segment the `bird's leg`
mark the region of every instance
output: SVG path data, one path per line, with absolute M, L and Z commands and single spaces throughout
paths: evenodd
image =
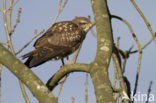
M 62 64 L 63 67 L 64 65 L 64 60 L 65 59 L 61 58 Z
M 68 56 L 66 57 L 67 59 L 68 64 L 71 64 Z

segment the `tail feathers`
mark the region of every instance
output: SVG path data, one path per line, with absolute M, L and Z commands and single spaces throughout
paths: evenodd
M 47 61 L 52 60 L 50 59 L 58 57 L 61 51 L 57 50 L 57 52 L 55 51 L 51 48 L 50 49 L 48 48 L 38 48 L 40 49 L 35 49 L 35 50 L 28 53 L 22 56 L 23 59 L 28 58 L 25 63 L 25 65 L 26 65 L 30 68 L 38 66 L 46 62 Z
M 23 59 L 27 58 L 31 56 L 37 52 L 37 50 L 34 50 L 21 56 L 22 60 Z
M 28 58 L 24 64 L 30 68 L 33 66 L 31 65 L 30 65 L 33 58 L 33 56 L 36 52 L 37 54 L 37 50 L 34 50 L 30 52 L 21 56 L 22 59 Z
M 31 55 L 26 61 L 24 64 L 30 68 L 32 67 L 30 64 L 31 61 L 33 57 Z

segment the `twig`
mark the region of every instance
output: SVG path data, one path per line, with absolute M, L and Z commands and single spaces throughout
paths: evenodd
M 80 46 L 76 51 L 72 60 L 72 64 L 75 64 L 77 60 L 77 58 L 79 54 L 80 50 L 82 46 L 81 44 Z
M 52 25 L 55 23 L 58 17 L 61 12 L 61 8 L 62 0 L 59 0 L 59 3 L 58 10 L 57 14 L 52 23 Z
M 126 89 L 124 80 L 121 67 L 119 62 L 120 60 L 119 61 L 120 57 L 119 54 L 116 48 L 113 48 L 113 54 L 112 55 L 113 61 L 117 69 L 117 71 L 119 79 L 121 90 L 122 88 L 121 94 L 122 98 L 124 96 L 123 93 L 127 93 L 127 90 Z M 125 99 L 123 99 L 124 103 L 129 103 L 129 100 Z
M 142 48 L 142 50 L 148 46 L 153 40 L 152 38 L 151 40 L 146 43 Z
M 65 1 L 62 7 L 61 8 L 62 0 L 60 0 L 59 3 L 58 10 L 57 14 L 52 23 L 52 25 L 55 23 L 58 17 L 64 8 L 68 1 L 69 0 L 65 0 Z
M 119 98 L 121 97 L 120 93 L 117 93 L 117 95 L 116 99 L 117 103 L 119 103 Z
M 0 7 L 0 11 L 3 12 L 3 11 Z
M 152 82 L 151 80 L 149 85 L 148 92 L 147 99 L 146 103 L 149 103 L 149 98 L 151 91 Z
M 13 46 L 12 45 L 11 38 L 10 38 L 7 24 L 7 20 L 6 11 L 5 11 L 6 9 L 6 0 L 3 0 L 3 9 L 5 12 L 3 12 L 3 16 L 4 26 L 7 38 L 9 47 L 10 48 L 12 53 L 14 52 Z
M 125 69 L 127 61 L 127 58 L 124 58 L 123 64 L 122 67 L 123 68 L 122 72 L 125 73 Z
M 90 30 L 92 35 L 96 38 L 97 38 L 97 35 L 94 31 L 92 27 Z M 91 16 L 89 16 L 88 17 L 91 21 Z
M 88 74 L 86 74 L 86 75 L 85 88 L 85 103 L 88 103 Z
M 10 5 L 9 9 L 6 10 L 6 0 L 3 0 L 3 16 L 4 26 L 7 38 L 8 46 L 10 49 L 13 55 L 15 55 L 15 53 L 12 43 L 11 38 L 9 34 L 9 30 L 12 30 L 11 29 L 11 17 L 9 17 L 10 16 L 11 16 L 12 9 L 11 9 L 17 2 L 17 0 L 14 2 L 14 4 L 13 1 L 10 1 Z M 31 103 L 29 102 L 29 98 L 28 98 L 26 94 L 25 96 L 26 92 L 25 89 L 21 87 L 25 87 L 24 86 L 22 82 L 20 82 L 20 87 L 23 95 L 25 99 L 26 103 Z M 8 14 L 8 18 L 9 19 L 10 19 L 8 23 L 10 24 L 7 24 L 7 10 L 9 10 L 10 14 Z M 12 2 L 13 4 L 12 6 Z M 9 25 L 9 29 L 8 28 Z
M 44 30 L 43 30 L 39 33 L 37 35 L 37 30 L 35 30 L 35 34 L 33 38 L 25 45 L 16 53 L 16 55 L 20 53 L 22 50 L 23 52 L 23 48 L 24 50 L 35 38 L 44 32 Z
M 8 45 L 8 43 L 6 43 L 0 42 L 1 45 Z
M 72 103 L 75 103 L 75 99 L 76 98 L 72 97 Z
M 63 10 L 66 5 L 68 1 L 69 0 L 65 0 L 65 1 L 62 7 L 61 8 L 61 12 Z
M 146 44 L 142 46 L 141 50 L 145 49 L 150 43 L 151 45 L 152 40 L 153 42 L 153 37 L 151 40 L 146 43 Z M 135 51 L 131 51 L 130 54 L 136 53 L 140 50 L 133 50 Z
M 118 37 L 117 40 L 117 46 L 119 49 L 120 41 L 120 37 Z
M 115 18 L 124 22 L 128 27 L 137 45 L 140 51 L 141 49 L 141 43 L 140 45 L 139 41 L 136 36 L 132 28 L 132 27 L 127 21 L 120 17 L 119 16 L 111 15 L 112 18 Z
M 11 29 L 10 35 L 14 32 L 17 26 L 20 21 L 21 12 L 21 8 L 19 8 L 18 15 L 17 16 L 16 23 L 13 27 L 12 31 Z
M 58 99 L 62 90 L 63 86 L 64 83 L 61 83 L 60 86 L 59 91 L 56 97 L 56 99 Z
M 11 7 L 8 11 L 8 25 L 9 35 L 12 29 L 11 26 L 11 22 L 12 10 L 13 5 L 12 7 L 13 4 L 13 0 L 10 0 L 10 7 Z
M 114 77 L 113 84 L 113 88 L 115 88 L 117 81 L 117 67 L 115 63 L 116 62 L 113 62 L 114 68 Z
M 131 46 L 130 49 L 127 51 L 126 51 L 125 55 L 126 53 L 123 63 L 123 68 L 122 72 L 124 73 L 125 72 L 125 68 L 126 66 L 127 60 L 131 51 L 134 46 L 132 44 L 132 48 Z
M 136 93 L 138 85 L 138 81 L 140 72 L 141 61 L 142 57 L 142 52 L 139 52 L 139 56 L 137 68 L 137 72 L 136 76 L 135 85 L 133 93 L 133 97 Z M 134 97 L 133 100 L 134 102 Z
M 12 5 L 10 5 L 8 9 L 5 10 L 7 11 L 16 5 L 19 1 L 20 0 L 16 0 Z
M 1 96 L 2 92 L 2 87 L 1 83 L 2 83 L 1 79 L 2 75 L 2 64 L 0 64 L 0 100 L 1 102 L 1 98 L 2 94 Z
M 97 35 L 94 31 L 92 27 L 91 30 L 90 30 L 92 35 L 96 38 L 97 38 Z
M 140 15 L 143 19 L 146 25 L 152 36 L 155 41 L 156 44 L 156 37 L 151 27 L 151 26 L 146 18 L 142 12 L 134 1 L 135 0 L 131 0 L 131 1 L 133 5 L 136 9 Z
M 26 103 L 30 103 L 29 99 L 25 91 L 24 85 L 21 80 L 19 80 L 19 84 L 24 98 Z
M 127 94 L 130 99 L 131 97 L 131 85 L 129 81 L 126 76 L 123 76 L 126 86 L 127 90 Z

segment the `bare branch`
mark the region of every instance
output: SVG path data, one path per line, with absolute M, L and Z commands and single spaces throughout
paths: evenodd
M 142 12 L 134 1 L 135 0 L 131 0 L 131 1 L 133 5 L 136 9 L 140 15 L 143 19 L 146 25 L 152 36 L 155 41 L 156 44 L 156 37 L 152 29 L 150 24 Z
M 56 97 L 58 99 L 62 90 L 64 82 L 60 84 L 59 92 L 58 93 Z
M 92 27 L 91 30 L 90 30 L 92 35 L 96 38 L 97 38 L 97 35 L 94 31 Z
M 151 80 L 149 86 L 148 91 L 148 95 L 146 103 L 149 103 L 149 98 L 151 91 L 152 84 L 153 84 Z
M 85 103 L 88 103 L 88 74 L 86 74 L 86 75 L 85 88 Z
M 80 46 L 76 51 L 74 56 L 72 60 L 72 64 L 75 64 L 77 60 L 77 58 L 79 54 L 80 50 L 82 46 L 81 44 Z
M 44 30 L 43 30 L 37 34 L 37 30 L 35 30 L 35 34 L 33 38 L 25 45 L 16 53 L 16 55 L 23 51 L 23 49 L 25 49 L 35 38 L 44 32 Z
M 8 9 L 5 10 L 7 11 L 16 5 L 19 1 L 20 0 L 16 0 L 12 5 L 10 5 Z
M 13 0 L 10 0 L 10 5 L 11 7 L 8 11 L 8 25 L 9 35 L 12 29 L 11 24 L 12 9 L 13 5 L 12 7 L 13 4 Z
M 134 32 L 131 25 L 125 20 L 118 16 L 112 15 L 110 16 L 113 18 L 115 18 L 124 22 L 128 27 L 137 45 L 139 49 L 140 51 L 141 49 L 141 45 Z
M 0 42 L 1 45 L 6 45 L 7 47 L 8 43 L 6 43 Z
M 9 9 L 6 10 L 6 0 L 3 0 L 3 17 L 5 32 L 6 32 L 7 42 L 8 46 L 7 44 L 7 48 L 11 50 L 12 54 L 15 55 L 15 53 L 12 43 L 10 35 L 11 29 L 11 20 L 12 8 L 17 2 L 16 0 L 13 4 L 13 0 L 10 0 L 10 5 Z M 29 100 L 27 96 L 24 87 L 23 89 L 24 86 L 22 82 L 20 80 L 20 85 L 22 92 L 23 95 L 25 99 L 26 103 L 29 103 Z M 9 10 L 8 13 L 8 23 L 7 20 L 7 10 Z
M 68 1 L 69 0 L 65 0 L 65 1 L 62 7 L 61 8 L 62 0 L 60 0 L 59 3 L 58 10 L 57 14 L 52 23 L 52 25 L 55 23 L 60 14 L 63 10 Z
M 150 43 L 151 45 L 152 40 L 153 42 L 153 37 L 151 40 L 146 43 L 146 44 L 142 46 L 141 50 L 145 49 Z M 136 53 L 140 50 L 133 50 L 135 51 L 131 51 L 130 54 Z
M 30 103 L 28 96 L 26 93 L 24 86 L 24 85 L 21 80 L 19 80 L 19 84 L 22 92 L 22 94 L 24 98 L 26 103 Z
M 18 15 L 17 16 L 16 23 L 13 27 L 12 31 L 11 29 L 10 35 L 14 32 L 17 26 L 20 21 L 21 12 L 21 8 L 19 8 Z
M 76 98 L 72 97 L 72 103 L 75 103 L 75 99 Z
M 142 52 L 139 52 L 139 56 L 137 68 L 137 72 L 136 76 L 135 85 L 133 93 L 133 97 L 135 95 L 137 90 L 139 77 L 140 71 L 141 62 L 142 56 Z M 133 100 L 134 102 L 134 97 Z
M 2 64 L 0 64 L 0 100 L 1 102 L 2 90 L 2 84 L 1 86 L 2 80 L 1 82 L 2 78 L 1 80 L 2 74 Z
M 113 50 L 113 54 L 112 55 L 113 61 L 117 70 L 117 72 L 119 79 L 121 90 L 122 88 L 121 94 L 122 98 L 124 96 L 123 93 L 127 93 L 127 92 L 124 79 L 122 72 L 121 66 L 120 63 L 120 59 L 119 54 L 117 50 L 117 49 L 114 48 Z M 125 99 L 123 99 L 124 103 L 129 103 L 129 100 Z
M 0 11 L 3 12 L 3 11 L 0 7 Z

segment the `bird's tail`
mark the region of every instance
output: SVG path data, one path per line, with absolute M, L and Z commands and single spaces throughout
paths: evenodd
M 26 65 L 30 68 L 35 67 L 44 63 L 47 61 L 52 59 L 53 58 L 54 58 L 59 55 L 60 51 L 57 51 L 57 52 L 52 49 L 46 48 L 40 48 L 36 49 L 22 56 L 21 55 L 22 59 L 28 58 L 25 63 L 25 65 Z
M 28 58 L 29 57 L 36 53 L 36 50 L 34 50 L 32 51 L 27 53 L 21 56 L 22 59 Z
M 36 52 L 37 54 L 37 50 L 34 50 L 21 56 L 22 59 L 28 58 L 24 64 L 30 68 L 32 67 L 30 64 L 33 58 L 33 56 Z

